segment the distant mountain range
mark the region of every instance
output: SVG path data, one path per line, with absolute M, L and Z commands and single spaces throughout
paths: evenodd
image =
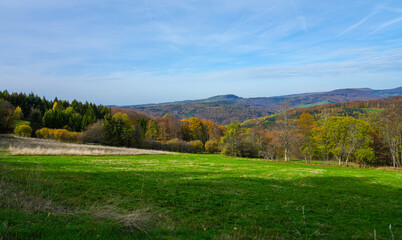
M 168 113 L 172 114 L 176 114 L 181 118 L 197 117 L 214 121 L 220 124 L 226 124 L 232 122 L 241 122 L 248 119 L 262 117 L 275 113 L 280 109 L 283 102 L 288 101 L 291 107 L 306 107 L 331 103 L 340 102 L 363 101 L 380 99 L 393 96 L 402 96 L 402 86 L 394 89 L 379 90 L 375 90 L 368 88 L 340 89 L 327 92 L 321 92 L 297 94 L 271 97 L 243 98 L 232 94 L 216 96 L 204 99 L 182 101 L 154 104 L 119 106 L 122 108 L 127 108 L 139 110 L 151 116 L 163 116 Z M 113 108 L 118 106 L 109 106 Z

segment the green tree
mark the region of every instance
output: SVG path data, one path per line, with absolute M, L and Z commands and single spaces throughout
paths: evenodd
M 105 134 L 106 142 L 108 145 L 117 146 L 122 146 L 131 147 L 133 146 L 134 138 L 133 140 L 134 127 L 132 122 L 126 114 L 120 112 L 116 112 L 113 116 L 109 114 L 105 116 L 105 118 L 102 127 Z
M 368 123 L 362 120 L 356 119 L 352 117 L 330 117 L 325 124 L 325 130 L 330 133 L 329 135 L 329 139 L 331 146 L 331 153 L 337 158 L 339 166 L 343 163 L 347 165 L 348 162 L 355 154 L 363 149 L 372 149 L 368 146 L 372 140 L 370 134 L 370 127 Z
M 160 141 L 160 131 L 159 126 L 155 120 L 154 119 L 150 119 L 152 120 L 149 120 L 147 126 L 147 130 L 145 134 L 145 136 L 148 140 L 149 139 L 156 141 Z
M 376 158 L 374 151 L 372 148 L 360 148 L 362 149 L 357 150 L 355 154 L 355 156 L 360 164 L 363 164 L 365 167 L 367 164 L 371 165 L 373 164 Z
M 23 116 L 22 111 L 20 107 L 18 107 L 14 109 L 14 106 L 9 103 L 9 102 L 2 99 L 0 99 L 0 132 L 8 132 L 12 131 L 15 127 L 17 123 L 22 117 Z
M 41 111 L 37 108 L 32 108 L 28 120 L 30 121 L 33 132 L 41 128 L 42 124 L 42 119 L 43 117 Z
M 226 128 L 226 132 L 225 135 L 221 138 L 221 142 L 223 147 L 223 152 L 225 155 L 236 156 L 241 156 L 240 145 L 241 147 L 242 137 L 243 137 L 245 133 L 244 129 L 242 129 L 240 124 L 238 123 L 232 123 Z
M 48 128 L 59 129 L 63 128 L 67 123 L 65 116 L 62 110 L 56 106 L 52 109 L 50 109 L 46 111 L 43 117 L 43 122 L 44 126 Z
M 226 129 L 225 135 L 221 138 L 221 142 L 223 147 L 223 154 L 232 156 L 253 157 L 258 157 L 258 150 L 251 141 L 246 131 L 241 126 L 239 123 L 231 123 Z
M 82 118 L 82 122 L 81 129 L 84 130 L 89 126 L 96 122 L 97 122 L 98 119 L 97 118 L 94 110 L 93 107 L 90 107 L 85 113 Z
M 76 112 L 72 106 L 71 106 L 63 110 L 63 117 L 65 121 L 64 124 L 67 125 L 69 130 L 78 132 L 79 131 L 81 130 L 82 122 L 82 118 L 80 114 Z
M 297 122 L 297 128 L 299 135 L 300 149 L 304 154 L 305 160 L 307 164 L 311 160 L 312 156 L 314 153 L 314 140 L 312 134 L 313 134 L 313 130 L 316 124 L 316 122 L 313 117 L 313 116 L 308 113 L 302 113 Z

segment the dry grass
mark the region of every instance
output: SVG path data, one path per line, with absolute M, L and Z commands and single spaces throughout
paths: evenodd
M 139 231 L 147 233 L 147 229 L 151 227 L 151 223 L 155 220 L 153 214 L 151 214 L 148 208 L 142 208 L 130 211 L 131 212 L 126 212 L 121 209 L 117 207 L 117 203 L 112 205 L 96 206 L 90 207 L 88 211 L 89 213 L 99 220 L 110 220 L 114 222 L 123 227 L 130 232 L 134 232 Z
M 0 135 L 0 145 L 4 146 L 9 151 L 11 155 L 142 155 L 149 154 L 153 155 L 168 154 L 176 154 L 170 152 L 153 150 L 130 148 L 115 147 L 92 145 L 79 144 L 67 143 L 62 143 L 57 141 L 32 138 L 28 138 L 16 137 L 8 135 Z

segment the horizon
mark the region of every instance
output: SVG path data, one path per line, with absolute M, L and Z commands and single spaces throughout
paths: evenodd
M 158 102 L 152 103 L 138 104 L 118 105 L 108 105 L 111 106 L 121 107 L 130 106 L 153 105 L 171 103 L 185 101 L 193 101 L 202 100 L 215 97 L 232 95 L 243 99 L 258 98 L 269 98 L 280 97 L 296 95 L 310 94 L 319 93 L 323 93 L 330 92 L 338 90 L 350 90 L 348 89 L 357 90 L 365 89 L 376 90 L 388 90 L 393 89 L 402 88 L 402 86 L 396 86 L 398 87 L 382 89 L 364 88 L 365 87 L 359 88 L 345 88 L 333 89 L 328 91 L 312 92 L 306 92 L 296 93 L 284 95 L 264 96 L 250 97 L 246 97 L 240 96 L 232 93 L 213 95 L 215 96 L 210 96 L 205 98 L 189 99 L 180 100 L 176 100 L 169 102 Z
M 95 102 L 89 101 L 84 99 L 68 98 L 64 98 L 57 96 L 51 97 L 53 96 L 42 96 L 32 91 L 27 92 L 19 91 L 11 91 L 7 89 L 3 89 L 2 91 L 6 91 L 10 94 L 13 93 L 17 93 L 28 94 L 32 93 L 42 98 L 46 98 L 48 100 L 53 100 L 57 97 L 59 100 L 63 100 L 71 102 L 74 100 L 81 102 L 86 102 L 103 105 L 103 106 L 116 107 L 136 106 L 147 105 L 155 105 L 171 103 L 186 101 L 195 101 L 202 100 L 215 97 L 232 95 L 242 99 L 259 98 L 265 98 L 282 97 L 296 95 L 310 94 L 319 93 L 325 93 L 334 91 L 339 90 L 350 90 L 348 89 L 358 90 L 367 89 L 379 91 L 384 90 L 390 90 L 395 89 L 402 88 L 402 86 L 397 86 L 397 87 L 382 89 L 364 88 L 366 87 L 356 88 L 344 88 L 332 89 L 327 91 L 313 92 L 303 92 L 284 95 L 265 96 L 247 97 L 241 96 L 231 93 L 224 94 L 220 94 L 203 98 L 185 99 L 178 100 L 174 100 L 169 102 L 153 102 L 138 104 L 124 104 L 120 105 L 110 104 L 106 104 Z
M 0 83 L 3 89 L 13 92 L 31 92 L 49 99 L 56 97 L 70 101 L 74 99 L 106 105 L 139 105 L 207 98 L 213 96 L 231 94 L 247 98 L 280 96 L 352 88 L 392 89 L 401 85 L 402 73 L 402 2 L 371 0 L 361 2 L 349 1 L 326 2 L 301 0 L 273 1 L 179 1 L 120 1 L 116 3 L 88 0 L 57 1 L 39 0 L 34 2 L 5 0 L 0 3 Z

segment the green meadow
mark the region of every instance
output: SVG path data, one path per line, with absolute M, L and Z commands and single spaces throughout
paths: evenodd
M 237 158 L 220 155 L 194 154 L 119 156 L 11 156 L 4 151 L 0 158 L 0 239 L 402 239 L 402 173 L 384 169 L 367 169 L 303 164 L 299 162 L 275 162 L 258 159 Z

